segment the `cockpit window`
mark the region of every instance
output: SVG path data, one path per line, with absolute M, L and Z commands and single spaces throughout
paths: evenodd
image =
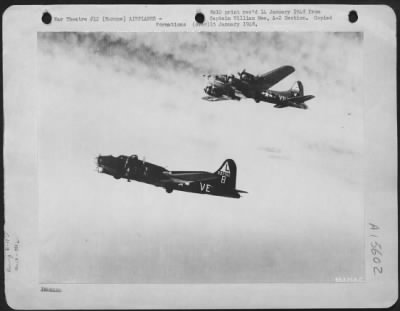
M 229 77 L 225 74 L 221 75 L 216 76 L 216 79 L 221 81 L 222 82 L 227 82 L 227 78 Z
M 250 76 L 246 73 L 242 73 L 242 79 L 247 80 L 249 80 Z
M 254 77 L 253 75 L 249 73 L 244 70 L 239 74 L 240 79 L 244 81 L 249 81 L 249 82 L 254 80 L 255 79 L 255 75 Z

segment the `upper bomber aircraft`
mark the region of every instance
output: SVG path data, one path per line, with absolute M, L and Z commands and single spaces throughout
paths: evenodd
M 129 156 L 121 155 L 117 157 L 99 155 L 96 160 L 98 172 L 110 175 L 117 179 L 124 178 L 128 181 L 133 180 L 146 183 L 165 188 L 169 194 L 174 190 L 235 198 L 241 198 L 240 193 L 246 193 L 248 192 L 236 189 L 236 165 L 234 161 L 230 159 L 225 160 L 219 169 L 214 173 L 202 171 L 170 171 L 163 167 L 141 160 L 135 155 Z
M 304 88 L 300 81 L 296 82 L 292 88 L 287 91 L 274 91 L 269 89 L 274 85 L 295 71 L 292 66 L 282 66 L 265 74 L 257 76 L 252 75 L 244 70 L 238 74 L 238 78 L 233 75 L 208 75 L 209 83 L 204 90 L 207 96 L 202 98 L 209 101 L 229 100 L 230 99 L 239 100 L 243 97 L 252 98 L 257 102 L 263 101 L 273 103 L 277 109 L 289 106 L 304 109 L 308 109 L 304 102 L 314 98 L 313 94 L 304 96 Z

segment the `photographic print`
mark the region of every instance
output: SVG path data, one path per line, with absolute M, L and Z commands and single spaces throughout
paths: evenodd
M 38 32 L 37 37 L 37 81 L 41 97 L 38 120 L 39 231 L 40 241 L 39 275 L 41 283 L 221 283 L 360 282 L 365 280 L 363 182 L 364 139 L 362 78 L 363 74 L 363 32 L 285 32 L 269 32 L 132 33 L 126 32 Z
M 5 222 L 4 226 L 5 290 L 7 304 L 14 309 L 145 309 L 388 308 L 398 299 L 396 60 L 396 16 L 390 6 L 376 5 L 39 5 L 9 7 L 3 15 L 4 180 Z

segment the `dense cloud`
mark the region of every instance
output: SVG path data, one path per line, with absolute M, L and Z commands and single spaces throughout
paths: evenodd
M 329 94 L 338 86 L 342 92 L 354 92 L 357 88 L 361 72 L 362 56 L 360 47 L 362 40 L 362 33 L 264 33 L 257 32 L 251 33 L 171 33 L 161 36 L 157 33 L 126 34 L 122 33 L 39 33 L 40 45 L 46 52 L 59 53 L 67 51 L 71 54 L 75 53 L 83 58 L 89 57 L 91 63 L 101 66 L 112 66 L 115 71 L 122 72 L 132 75 L 142 74 L 146 76 L 156 77 L 171 82 L 175 75 L 179 78 L 186 77 L 197 78 L 203 74 L 218 73 L 235 73 L 245 68 L 249 71 L 258 74 L 271 70 L 278 66 L 285 65 L 293 65 L 297 71 L 297 78 L 307 80 L 306 87 L 315 91 L 322 91 Z

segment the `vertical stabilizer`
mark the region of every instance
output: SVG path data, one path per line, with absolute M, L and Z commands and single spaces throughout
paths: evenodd
M 301 81 L 296 81 L 293 85 L 290 90 L 291 90 L 292 94 L 293 97 L 302 96 L 304 95 L 304 89 L 303 85 Z
M 226 159 L 221 166 L 215 173 L 216 174 L 220 177 L 220 183 L 225 186 L 230 188 L 235 189 L 236 185 L 236 170 L 237 170 L 235 162 L 231 159 Z

